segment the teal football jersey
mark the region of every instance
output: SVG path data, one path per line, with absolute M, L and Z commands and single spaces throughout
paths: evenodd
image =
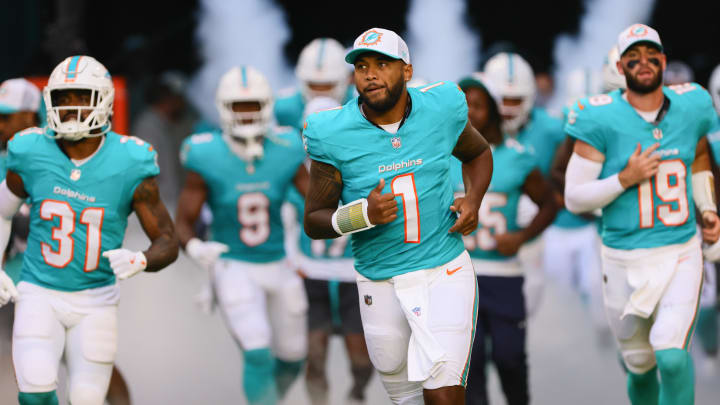
M 660 145 L 656 152 L 662 156 L 658 174 L 647 181 L 630 187 L 603 209 L 601 234 L 604 244 L 612 248 L 623 249 L 650 248 L 686 242 L 696 233 L 695 209 L 692 197 L 691 165 L 695 157 L 697 142 L 708 133 L 713 122 L 716 118 L 710 95 L 699 85 L 694 82 L 676 86 L 663 87 L 663 91 L 670 104 L 665 115 L 657 125 L 645 121 L 623 97 L 620 90 L 583 99 L 576 104 L 570 114 L 565 129 L 568 134 L 587 143 L 605 155 L 605 159 L 600 178 L 606 178 L 621 171 L 639 143 L 643 151 L 659 141 Z
M 323 240 L 313 240 L 302 230 L 299 239 L 299 250 L 307 257 L 316 260 L 327 260 L 348 259 L 352 259 L 352 252 L 348 237 L 341 237 L 333 239 Z M 305 200 L 293 185 L 289 190 L 287 197 L 287 201 L 293 205 L 297 213 L 297 217 L 301 231 L 303 228 L 303 219 Z
M 531 112 L 529 121 L 518 133 L 516 137 L 518 141 L 532 151 L 535 157 L 536 164 L 545 178 L 549 178 L 550 170 L 555 153 L 565 137 L 562 120 L 549 115 L 546 111 L 540 108 L 534 108 Z
M 302 130 L 304 112 L 306 103 L 300 91 L 298 90 L 289 95 L 284 97 L 278 97 L 275 102 L 274 109 L 274 114 L 278 125 L 286 126 L 290 126 L 299 130 Z M 347 102 L 353 98 L 353 87 L 348 85 L 348 90 L 344 102 Z
M 366 197 L 382 178 L 386 180 L 382 193 L 395 193 L 398 204 L 398 217 L 395 221 L 353 234 L 351 243 L 356 270 L 369 279 L 380 280 L 408 272 L 440 266 L 456 257 L 464 250 L 460 234 L 447 232 L 457 218 L 449 209 L 453 202 L 453 188 L 449 174 L 451 153 L 467 121 L 467 106 L 464 94 L 454 82 L 440 82 L 421 88 L 407 88 L 412 102 L 411 110 L 396 134 L 391 134 L 375 126 L 363 116 L 356 98 L 339 108 L 317 113 L 308 117 L 303 134 L 307 149 L 312 159 L 332 165 L 341 172 L 343 183 L 341 200 L 345 203 Z
M 491 182 L 480 207 L 478 229 L 471 234 L 463 237 L 465 247 L 473 258 L 485 260 L 509 260 L 515 256 L 504 256 L 497 251 L 493 235 L 514 232 L 520 229 L 517 224 L 517 215 L 519 198 L 523 193 L 523 187 L 528 176 L 533 170 L 538 168 L 533 152 L 512 138 L 506 137 L 505 141 L 493 149 L 493 173 Z M 453 182 L 458 192 L 464 189 L 461 170 L 452 170 Z M 460 162 L 456 160 L 451 163 L 457 168 L 461 166 Z
M 264 139 L 264 156 L 249 169 L 247 163 L 232 152 L 219 132 L 196 134 L 187 138 L 182 145 L 182 161 L 185 168 L 202 176 L 208 189 L 207 201 L 214 216 L 210 231 L 214 240 L 230 246 L 229 252 L 223 254 L 222 258 L 258 263 L 266 263 L 284 258 L 284 231 L 280 212 L 282 203 L 298 169 L 305 157 L 298 132 L 289 127 Z
M 720 165 L 720 116 L 716 116 L 716 118 L 707 136 L 708 138 L 709 144 L 713 158 L 715 164 Z
M 158 175 L 157 156 L 151 145 L 139 139 L 110 132 L 106 134 L 104 142 L 95 155 L 78 167 L 63 152 L 54 139 L 44 136 L 41 128 L 33 128 L 18 133 L 8 144 L 7 168 L 22 178 L 31 205 L 29 235 L 20 279 L 43 287 L 64 291 L 76 291 L 108 285 L 115 282 L 115 277 L 107 259 L 100 256 L 105 251 L 120 248 L 124 238 L 128 216 L 131 212 L 134 190 L 144 178 Z

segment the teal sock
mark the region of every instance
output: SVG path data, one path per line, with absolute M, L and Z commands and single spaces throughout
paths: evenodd
M 629 371 L 627 373 L 627 388 L 629 397 L 632 405 L 658 405 L 659 393 L 659 384 L 657 374 L 657 367 L 653 367 L 652 369 L 642 374 L 636 374 Z
M 659 405 L 690 405 L 694 404 L 694 375 L 692 359 L 687 351 L 680 349 L 667 349 L 656 351 L 656 357 L 661 379 L 660 398 Z
M 243 386 L 249 405 L 273 405 L 277 403 L 278 396 L 274 378 L 275 360 L 269 348 L 246 351 L 244 356 Z
M 49 392 L 31 393 L 20 392 L 18 395 L 18 400 L 20 405 L 58 405 L 58 399 L 55 390 Z
M 696 332 L 702 347 L 705 353 L 712 356 L 716 355 L 718 351 L 718 310 L 714 306 L 712 307 L 700 308 L 697 321 Z
M 283 398 L 285 394 L 296 378 L 300 373 L 304 364 L 304 360 L 296 361 L 287 361 L 277 358 L 276 357 L 275 378 L 278 391 L 279 397 Z

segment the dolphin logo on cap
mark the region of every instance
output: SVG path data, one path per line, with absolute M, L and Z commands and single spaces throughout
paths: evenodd
M 364 33 L 358 45 L 375 45 L 379 44 L 383 34 L 372 29 Z

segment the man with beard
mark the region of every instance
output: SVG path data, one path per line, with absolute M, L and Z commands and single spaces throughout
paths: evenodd
M 661 86 L 666 59 L 658 33 L 648 26 L 636 23 L 619 34 L 618 41 L 620 61 L 616 64 L 627 80 L 627 91 L 616 90 L 610 93 L 580 100 L 569 114 L 565 130 L 576 140 L 566 173 L 565 196 L 566 207 L 577 214 L 602 208 L 602 245 L 603 295 L 607 316 L 628 373 L 627 389 L 632 404 L 694 404 L 694 371 L 688 347 L 692 335 L 703 271 L 700 239 L 696 236 L 694 204 L 702 215 L 702 237 L 705 242 L 715 243 L 720 235 L 720 222 L 717 217 L 707 134 L 715 117 L 710 96 L 700 85 L 693 83 L 669 87 Z
M 444 81 L 417 88 L 406 87 L 413 74 L 407 45 L 394 31 L 373 27 L 359 36 L 344 60 L 354 65 L 354 78 L 359 96 L 341 107 L 309 116 L 304 126 L 304 142 L 312 160 L 310 186 L 305 209 L 305 230 L 312 239 L 330 239 L 351 233 L 362 319 L 369 356 L 394 404 L 463 404 L 477 307 L 476 284 L 472 264 L 461 237 L 477 229 L 479 206 L 492 176 L 492 156 L 486 140 L 468 123 L 467 104 L 463 93 L 455 83 Z M 463 162 L 466 197 L 454 199 L 449 172 L 452 155 Z

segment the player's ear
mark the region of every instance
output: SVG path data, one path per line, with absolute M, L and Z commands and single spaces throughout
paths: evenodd
M 618 72 L 622 75 L 624 75 L 624 72 L 623 67 L 620 59 L 616 63 L 616 67 Z
M 412 65 L 410 64 L 405 64 L 403 67 L 403 72 L 404 80 L 406 83 L 412 79 L 413 71 Z

